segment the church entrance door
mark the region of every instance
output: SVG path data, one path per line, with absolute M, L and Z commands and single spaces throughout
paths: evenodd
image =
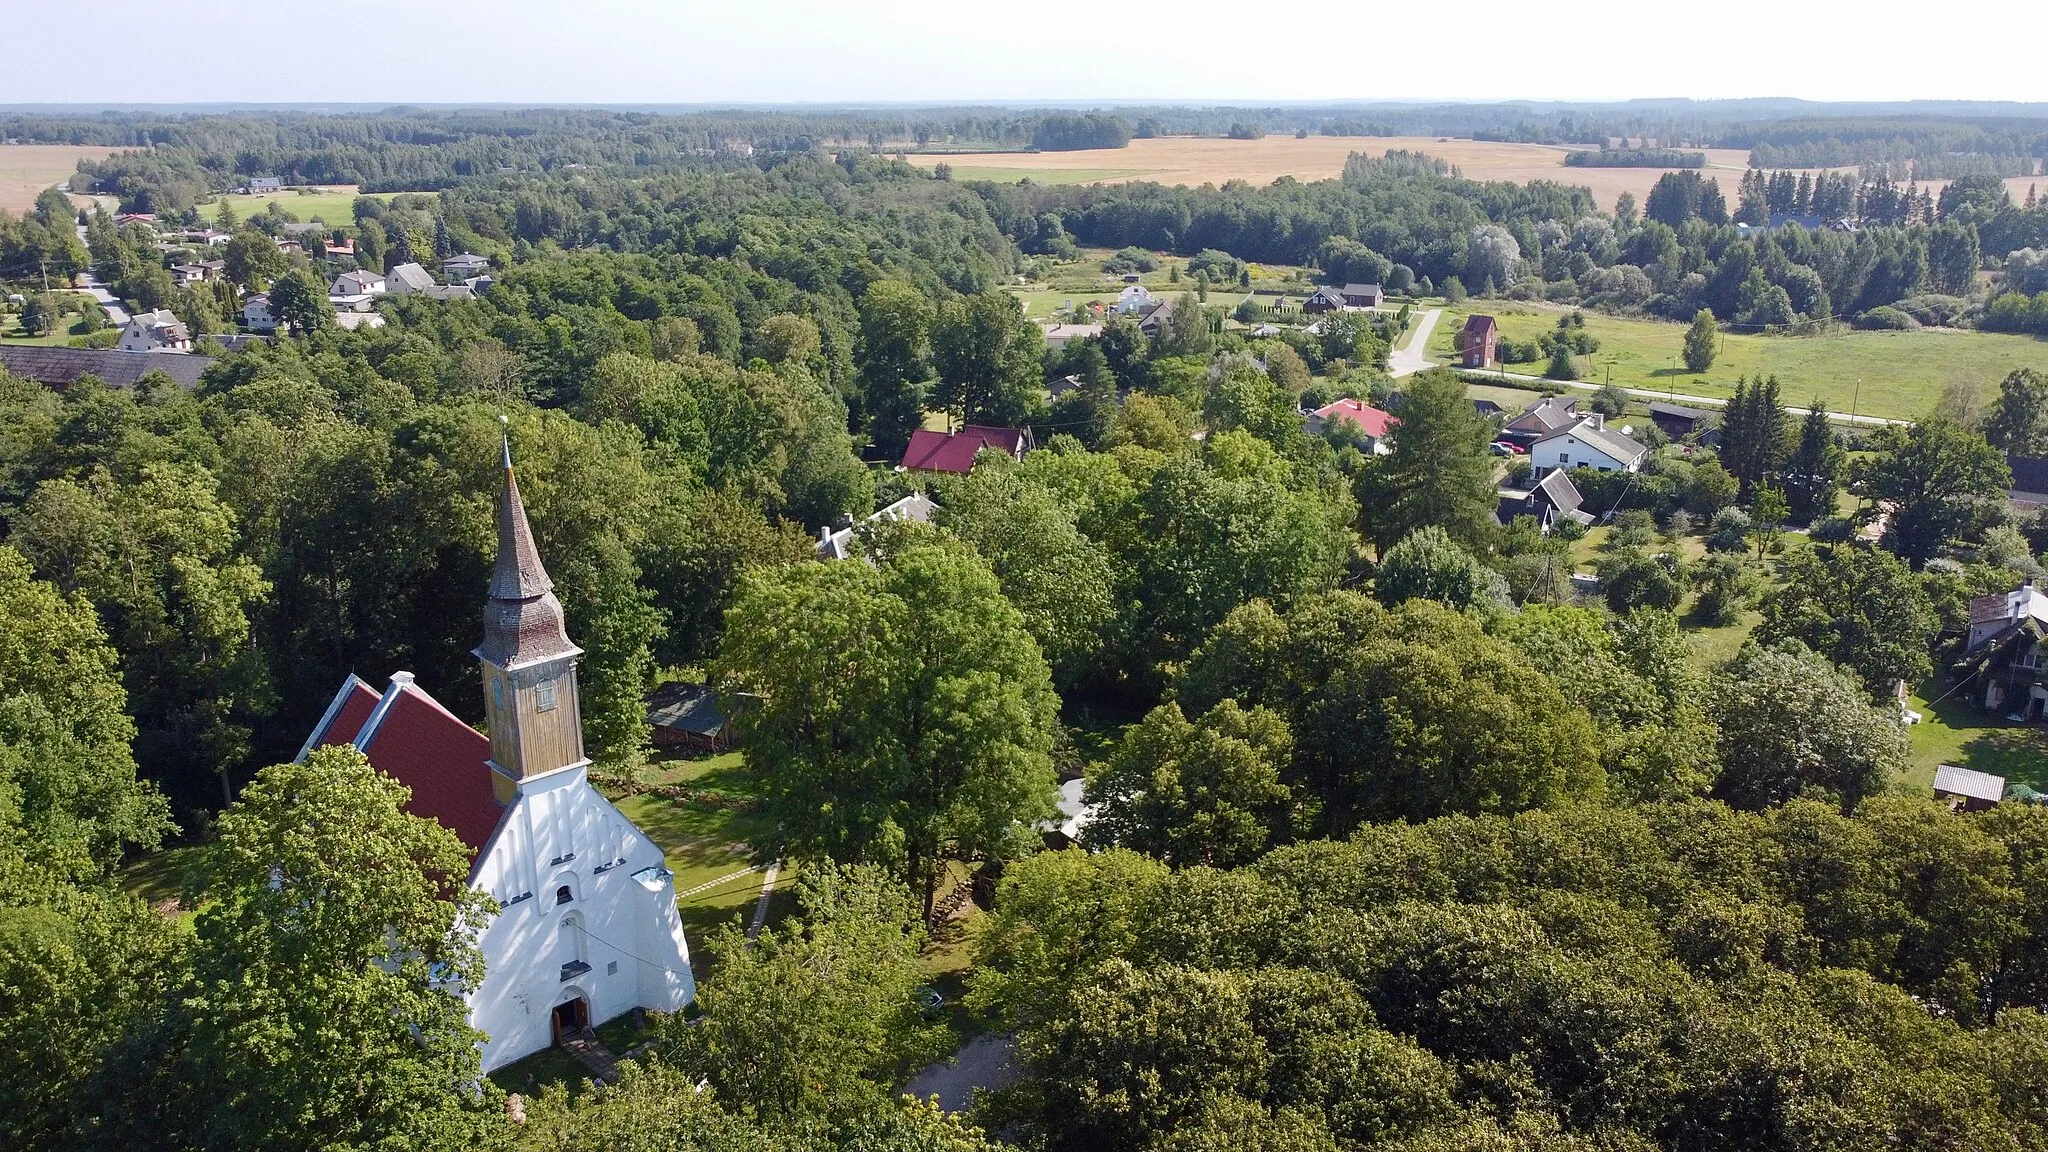
M 586 998 L 578 997 L 554 1007 L 552 1017 L 553 1041 L 561 1045 L 568 1036 L 589 1029 L 589 1006 Z

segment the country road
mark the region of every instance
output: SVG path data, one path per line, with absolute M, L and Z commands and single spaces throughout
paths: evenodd
M 120 301 L 88 269 L 80 272 L 77 278 L 78 288 L 91 296 L 102 305 L 111 324 L 117 328 L 125 327 L 131 318 Z M 75 227 L 82 245 L 86 241 L 87 229 L 83 224 Z
M 1413 334 L 1403 347 L 1391 350 L 1389 357 L 1389 377 L 1398 378 L 1435 366 L 1424 357 L 1434 328 L 1441 314 L 1441 309 L 1428 309 L 1415 318 Z

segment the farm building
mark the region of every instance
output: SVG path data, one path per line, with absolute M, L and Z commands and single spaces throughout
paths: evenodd
M 1946 801 L 1950 809 L 1969 812 L 1982 811 L 1997 806 L 2003 799 L 2006 782 L 2004 777 L 1947 764 L 1942 764 L 1937 767 L 1933 788 L 1934 797 L 1939 801 Z
M 1649 405 L 1650 420 L 1673 439 L 1682 439 L 1701 430 L 1709 420 L 1710 412 L 1663 402 L 1654 402 Z
M 652 743 L 657 747 L 677 747 L 714 752 L 726 747 L 726 718 L 720 705 L 716 691 L 704 684 L 669 683 L 657 687 L 647 698 L 646 720 L 650 727 Z

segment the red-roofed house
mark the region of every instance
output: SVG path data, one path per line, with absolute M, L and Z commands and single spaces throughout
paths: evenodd
M 449 827 L 472 852 L 471 885 L 494 896 L 501 908 L 479 938 L 487 971 L 479 986 L 464 990 L 472 1025 L 484 1033 L 483 1067 L 491 1071 L 639 1006 L 676 1012 L 694 996 L 695 986 L 673 884 L 660 847 L 590 785 L 583 751 L 576 664 L 582 652 L 566 635 L 561 605 L 538 555 L 512 471 L 508 447 L 498 519 L 499 548 L 485 613 L 484 641 L 476 651 L 484 677 L 489 737 L 452 714 L 401 670 L 381 693 L 353 674 L 344 682 L 300 752 L 302 758 L 321 746 L 353 743 L 377 769 L 412 789 L 408 810 Z
M 1002 452 L 1020 460 L 1035 445 L 1029 429 L 968 425 L 956 432 L 946 433 L 922 429 L 914 431 L 901 466 L 907 470 L 965 473 L 970 471 L 976 455 L 984 449 Z
M 1377 455 L 1386 455 L 1390 450 L 1387 441 L 1388 432 L 1399 421 L 1391 414 L 1353 398 L 1343 398 L 1305 415 L 1304 422 L 1308 432 L 1321 436 L 1327 429 L 1347 424 L 1361 448 Z
M 1473 315 L 1468 317 L 1460 336 L 1461 362 L 1463 367 L 1480 369 L 1498 366 L 1497 349 L 1499 335 L 1497 323 L 1493 317 L 1485 315 Z

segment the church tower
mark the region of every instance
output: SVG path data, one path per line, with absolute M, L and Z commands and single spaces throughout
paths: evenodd
M 509 803 L 530 780 L 585 765 L 575 661 L 583 652 L 567 638 L 562 607 L 537 553 L 514 474 L 507 437 L 503 461 L 503 487 L 497 511 L 498 549 L 485 612 L 484 641 L 474 652 L 482 665 L 490 741 L 493 792 L 499 803 Z

